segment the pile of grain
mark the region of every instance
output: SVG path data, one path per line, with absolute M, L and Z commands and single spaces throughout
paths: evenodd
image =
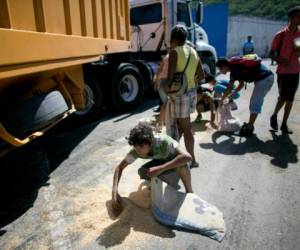
M 123 181 L 121 196 L 123 197 L 124 210 L 117 218 L 114 214 L 111 207 L 111 189 L 103 187 L 85 188 L 68 187 L 61 195 L 68 198 L 64 208 L 64 216 L 67 223 L 67 229 L 71 239 L 76 242 L 76 246 L 80 248 L 88 248 L 95 243 L 105 247 L 112 247 L 125 249 L 135 247 L 142 247 L 146 239 L 153 240 L 153 236 L 157 236 L 157 239 L 174 237 L 173 233 L 165 227 L 157 223 L 154 219 L 151 212 L 151 200 L 149 187 L 140 182 L 138 179 L 132 180 Z M 135 186 L 135 191 L 129 191 Z M 127 185 L 123 185 L 126 181 Z

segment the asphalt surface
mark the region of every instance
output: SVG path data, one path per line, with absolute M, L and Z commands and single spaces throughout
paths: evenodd
M 194 190 L 201 198 L 215 205 L 223 212 L 227 230 L 224 240 L 220 243 L 198 234 L 166 227 L 155 222 L 147 203 L 147 192 L 140 187 L 136 172 L 142 161 L 138 161 L 124 172 L 120 186 L 120 192 L 126 205 L 123 213 L 117 219 L 111 214 L 110 199 L 113 172 L 116 165 L 124 156 L 129 148 L 125 138 L 132 127 L 141 119 L 153 119 L 153 107 L 157 104 L 157 100 L 147 100 L 136 110 L 131 113 L 107 115 L 94 123 L 65 125 L 60 126 L 41 139 L 15 152 L 0 160 L 0 249 L 178 249 L 256 249 L 289 250 L 300 249 L 300 169 L 298 148 L 300 141 L 300 93 L 298 92 L 289 123 L 295 134 L 288 135 L 270 131 L 269 118 L 274 108 L 277 96 L 277 86 L 275 82 L 265 101 L 263 112 L 258 118 L 253 136 L 248 138 L 221 134 L 211 129 L 205 120 L 209 118 L 209 114 L 205 114 L 202 123 L 192 123 L 195 136 L 195 154 L 200 167 L 192 170 L 192 179 Z M 248 106 L 253 86 L 250 83 L 238 101 L 239 109 L 232 114 L 244 121 L 248 119 Z

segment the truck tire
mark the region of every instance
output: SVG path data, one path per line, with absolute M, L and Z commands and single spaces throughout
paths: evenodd
M 144 85 L 144 91 L 145 93 L 149 91 L 150 89 L 154 89 L 153 88 L 152 84 L 153 80 L 155 74 L 149 62 L 148 64 L 141 61 L 136 61 L 132 64 L 137 67 L 143 79 Z
M 142 100 L 144 93 L 144 85 L 143 78 L 140 73 L 137 67 L 131 64 L 125 63 L 119 66 L 112 80 L 112 87 L 111 91 L 112 95 L 112 103 L 115 108 L 120 111 L 130 109 L 134 107 Z
M 99 117 L 103 110 L 103 97 L 102 90 L 100 84 L 98 84 L 94 78 L 89 77 L 86 81 L 85 88 L 86 106 L 84 110 L 77 111 L 74 113 L 76 117 L 80 119 L 81 120 L 90 121 L 94 120 Z
M 24 135 L 47 126 L 56 119 L 64 114 L 68 109 L 68 107 L 62 95 L 59 91 L 53 91 L 48 93 L 44 93 L 24 101 L 13 107 L 8 109 L 5 114 L 1 115 L 1 121 L 10 133 L 16 136 Z

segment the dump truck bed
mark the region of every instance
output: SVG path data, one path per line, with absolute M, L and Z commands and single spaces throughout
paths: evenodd
M 37 0 L 0 0 L 0 79 L 51 69 L 81 64 L 97 60 L 100 54 L 121 52 L 129 50 L 130 42 L 128 0 L 122 0 Z
M 0 0 L 0 101 L 1 105 L 0 114 L 0 156 L 41 136 L 48 130 L 76 111 L 88 110 L 85 114 L 86 119 L 98 116 L 102 108 L 98 106 L 94 109 L 89 109 L 89 102 L 96 106 L 94 100 L 102 95 L 100 91 L 89 94 L 91 81 L 86 80 L 82 65 L 91 62 L 99 60 L 101 55 L 128 51 L 130 47 L 129 9 L 128 0 Z M 51 112 L 56 104 L 55 113 Z M 29 108 L 24 109 L 24 105 Z

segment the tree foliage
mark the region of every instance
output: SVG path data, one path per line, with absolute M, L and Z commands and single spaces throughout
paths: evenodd
M 295 6 L 300 4 L 299 0 L 243 0 L 227 0 L 229 7 L 229 15 L 243 15 L 263 17 L 270 19 L 277 20 L 287 20 L 287 11 L 291 8 Z M 204 0 L 204 4 L 207 5 L 207 4 L 225 2 L 227 2 L 223 0 Z

